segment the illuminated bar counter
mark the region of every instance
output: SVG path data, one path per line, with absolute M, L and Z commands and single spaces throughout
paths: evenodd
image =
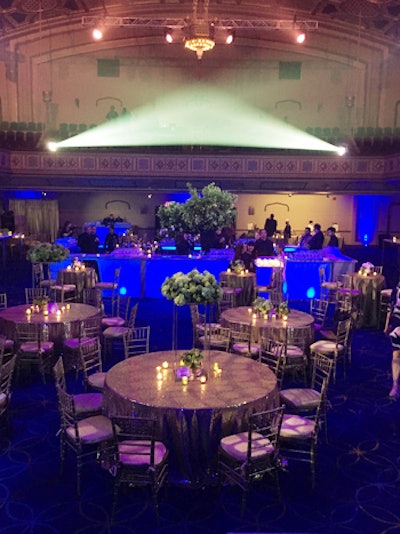
M 99 255 L 79 254 L 73 254 L 67 259 L 50 267 L 53 272 L 70 265 L 72 257 L 77 257 L 91 265 L 97 264 L 97 269 L 101 281 L 112 281 L 115 269 L 121 266 L 120 287 L 129 295 L 135 298 L 162 298 L 161 286 L 165 279 L 177 272 L 187 273 L 196 268 L 200 272 L 207 270 L 219 280 L 220 273 L 227 270 L 231 256 L 225 255 L 195 255 L 191 256 L 165 255 L 139 255 L 132 249 L 120 249 L 110 254 Z M 321 265 L 325 267 L 327 279 L 336 280 L 339 275 L 354 272 L 356 260 L 342 255 L 338 249 L 326 250 L 321 251 L 300 251 L 286 254 L 286 277 L 288 298 L 296 300 L 319 297 L 319 269 Z M 271 277 L 272 267 L 257 267 L 257 285 L 268 285 Z

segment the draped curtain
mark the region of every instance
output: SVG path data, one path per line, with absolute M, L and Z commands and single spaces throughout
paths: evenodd
M 53 242 L 57 237 L 59 226 L 59 208 L 57 200 L 32 200 L 10 199 L 9 204 L 9 209 L 13 211 L 16 224 L 16 231 L 25 233 L 41 241 L 49 241 Z

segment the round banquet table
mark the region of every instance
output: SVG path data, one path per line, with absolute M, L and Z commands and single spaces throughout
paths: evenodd
M 76 286 L 77 298 L 80 302 L 82 299 L 82 293 L 84 288 L 94 288 L 97 280 L 97 276 L 94 268 L 87 267 L 83 270 L 77 271 L 73 269 L 59 269 L 57 276 L 57 283 L 72 284 Z
M 79 334 L 79 325 L 82 320 L 98 315 L 98 308 L 85 304 L 75 303 L 71 303 L 69 311 L 67 309 L 59 316 L 54 313 L 50 313 L 46 317 L 43 312 L 33 313 L 29 316 L 25 313 L 29 305 L 25 304 L 7 308 L 0 311 L 0 332 L 17 342 L 16 328 L 15 327 L 16 323 L 25 324 L 29 323 L 41 325 L 48 330 L 48 339 L 54 342 L 56 351 L 61 350 L 64 339 L 71 337 L 77 337 Z M 58 304 L 59 308 L 63 305 Z
M 105 412 L 110 416 L 114 414 L 123 415 L 151 416 L 157 418 L 159 429 L 159 437 L 169 449 L 169 464 L 170 480 L 179 483 L 203 484 L 211 481 L 216 469 L 219 440 L 224 436 L 247 429 L 248 416 L 252 413 L 275 407 L 279 404 L 279 395 L 275 374 L 266 366 L 256 361 L 236 355 L 219 351 L 204 352 L 203 368 L 208 372 L 208 381 L 202 385 L 199 380 L 191 380 L 185 387 L 180 380 L 175 378 L 175 372 L 183 350 L 150 353 L 128 359 L 118 363 L 107 372 L 103 400 Z M 157 380 L 156 367 L 161 365 L 163 361 L 168 361 L 169 367 L 162 371 L 163 380 Z M 222 370 L 220 375 L 212 369 L 216 361 Z
M 220 322 L 222 326 L 230 328 L 240 325 L 245 325 L 251 327 L 254 340 L 257 341 L 261 335 L 269 336 L 282 341 L 286 340 L 285 332 L 287 327 L 298 328 L 304 328 L 309 327 L 309 341 L 313 341 L 314 329 L 314 318 L 310 314 L 297 310 L 291 310 L 287 317 L 286 321 L 278 318 L 272 319 L 273 318 L 266 319 L 259 317 L 253 319 L 253 312 L 249 313 L 250 307 L 243 307 L 229 308 L 221 313 Z
M 352 280 L 353 288 L 361 291 L 359 307 L 361 311 L 357 325 L 359 327 L 374 328 L 378 328 L 379 324 L 379 308 L 380 294 L 381 290 L 385 288 L 385 276 L 378 274 L 368 276 L 364 276 L 357 273 L 351 274 Z
M 238 296 L 237 301 L 239 305 L 248 305 L 252 303 L 254 299 L 254 294 L 256 282 L 256 277 L 255 273 L 247 272 L 243 272 L 242 274 L 238 274 L 233 272 L 224 271 L 220 273 L 220 282 L 224 282 L 228 287 L 237 289 L 239 288 L 242 290 Z

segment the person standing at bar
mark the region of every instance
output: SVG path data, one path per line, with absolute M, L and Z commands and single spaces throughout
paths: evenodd
M 267 236 L 267 237 L 271 237 L 276 233 L 277 229 L 277 220 L 274 218 L 274 214 L 271 214 L 269 218 L 267 218 L 265 222 L 264 229 L 266 230 Z

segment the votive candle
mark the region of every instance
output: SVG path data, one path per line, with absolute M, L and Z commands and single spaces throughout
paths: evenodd
M 163 376 L 162 372 L 158 372 L 156 377 L 158 381 L 159 379 L 159 381 L 162 380 L 163 380 Z
M 200 378 L 200 383 L 205 384 L 207 380 L 207 376 L 205 375 L 201 375 Z
M 188 383 L 188 378 L 187 376 L 183 376 L 182 379 L 182 383 L 183 385 L 187 385 Z

